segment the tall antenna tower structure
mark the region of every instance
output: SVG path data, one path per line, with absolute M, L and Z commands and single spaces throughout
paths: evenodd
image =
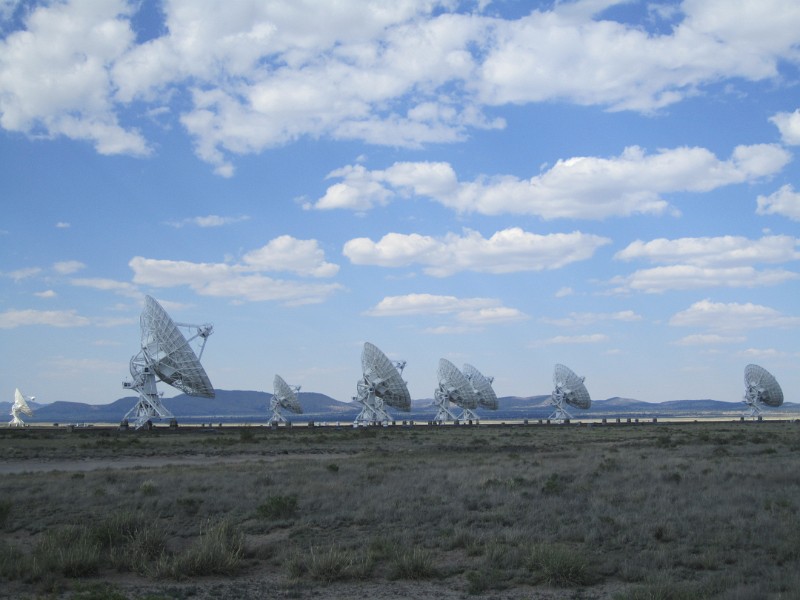
M 28 404 L 28 401 L 33 401 L 36 397 L 27 397 L 22 394 L 18 388 L 15 388 L 14 402 L 11 408 L 10 414 L 12 418 L 8 426 L 15 427 L 24 427 L 25 424 L 20 415 L 23 414 L 28 416 L 32 416 L 33 412 L 31 408 Z
M 407 361 L 390 361 L 383 352 L 371 343 L 365 342 L 362 352 L 362 377 L 357 383 L 357 396 L 352 399 L 361 405 L 362 409 L 354 420 L 354 427 L 380 423 L 386 425 L 392 420 L 385 407 L 389 406 L 402 411 L 410 411 L 411 399 L 406 383 L 402 378 L 402 373 Z
M 282 408 L 290 411 L 296 414 L 302 414 L 303 410 L 298 399 L 298 393 L 302 386 L 289 386 L 281 376 L 276 374 L 274 378 L 273 385 L 274 393 L 270 401 L 270 409 L 272 412 L 270 422 L 274 424 L 281 423 L 288 423 L 287 419 L 281 412 Z
M 461 417 L 456 415 L 450 408 L 451 403 L 465 411 L 471 411 L 478 407 L 478 397 L 471 383 L 456 366 L 445 358 L 440 358 L 437 373 L 439 383 L 437 388 L 434 392 L 434 403 L 438 410 L 433 420 L 438 423 L 460 421 Z
M 584 384 L 585 377 L 579 377 L 567 367 L 556 363 L 553 377 L 554 389 L 551 395 L 551 404 L 556 408 L 549 419 L 562 422 L 573 418 L 566 407 L 567 405 L 584 410 L 591 407 L 591 399 L 589 393 Z
M 745 367 L 744 376 L 745 390 L 744 401 L 747 407 L 745 416 L 755 418 L 761 416 L 761 405 L 775 408 L 782 406 L 784 399 L 783 392 L 775 377 L 763 367 L 754 364 L 750 364 Z
M 174 322 L 157 301 L 150 296 L 145 296 L 145 304 L 140 318 L 141 334 L 141 350 L 129 360 L 132 380 L 123 382 L 123 388 L 139 392 L 138 402 L 125 416 L 123 422 L 132 422 L 137 430 L 156 419 L 174 419 L 174 415 L 163 405 L 155 384 L 159 380 L 178 389 L 191 396 L 214 398 L 215 391 L 200 361 L 208 338 L 214 330 L 211 324 L 196 325 Z M 191 346 L 193 341 L 200 347 L 197 354 Z M 181 330 L 187 331 L 187 338 Z
M 470 364 L 464 364 L 462 371 L 471 384 L 478 398 L 478 406 L 488 410 L 497 410 L 499 406 L 499 402 L 496 394 L 492 387 L 494 378 L 485 376 L 476 368 Z M 472 409 L 465 409 L 461 420 L 477 420 L 478 417 Z

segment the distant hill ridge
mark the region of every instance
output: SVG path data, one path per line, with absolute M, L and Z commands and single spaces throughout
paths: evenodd
M 192 397 L 184 394 L 164 399 L 164 404 L 180 422 L 266 422 L 270 416 L 269 405 L 272 393 L 243 390 L 216 390 L 216 397 L 211 399 Z M 614 397 L 603 400 L 595 400 L 588 411 L 573 410 L 574 418 L 629 417 L 649 417 L 729 415 L 744 414 L 744 404 L 740 402 L 726 402 L 710 399 L 688 400 L 675 400 L 658 403 L 650 403 L 628 398 Z M 31 403 L 34 413 L 33 417 L 23 417 L 26 423 L 118 423 L 135 404 L 137 397 L 127 396 L 105 405 L 92 405 L 78 402 L 58 401 L 49 404 Z M 339 401 L 321 393 L 299 392 L 299 400 L 304 412 L 300 415 L 286 413 L 289 420 L 296 422 L 321 421 L 352 421 L 360 409 L 353 403 Z M 552 412 L 548 394 L 524 397 L 508 396 L 499 399 L 500 407 L 497 411 L 478 411 L 481 418 L 494 420 L 511 419 L 546 419 Z M 398 420 L 431 420 L 436 412 L 431 399 L 417 399 L 412 402 L 412 410 L 408 413 L 389 410 Z M 800 414 L 800 404 L 786 402 L 781 408 L 767 410 L 765 414 Z M 9 415 L 12 402 L 0 402 L 0 411 Z

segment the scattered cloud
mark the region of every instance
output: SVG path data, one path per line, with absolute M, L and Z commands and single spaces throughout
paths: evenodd
M 542 345 L 579 345 L 603 343 L 609 341 L 608 335 L 596 333 L 597 334 L 591 334 L 567 336 L 561 335 L 546 339 L 539 342 Z
M 69 275 L 86 268 L 85 264 L 79 261 L 75 260 L 71 260 L 69 261 L 63 261 L 54 263 L 53 268 L 56 272 L 62 275 Z
M 190 104 L 174 111 L 193 142 L 197 156 L 222 176 L 234 175 L 233 158 L 286 144 L 304 136 L 408 147 L 464 140 L 472 130 L 504 127 L 504 120 L 487 116 L 492 107 L 558 101 L 619 111 L 655 112 L 701 92 L 705 86 L 729 80 L 759 81 L 778 78 L 780 62 L 796 60 L 796 31 L 800 29 L 800 10 L 792 3 L 762 0 L 734 11 L 722 0 L 684 3 L 670 11 L 650 10 L 653 31 L 603 16 L 607 2 L 556 3 L 511 20 L 484 13 L 488 3 L 481 2 L 469 12 L 454 12 L 456 4 L 426 0 L 397 3 L 346 1 L 320 5 L 291 1 L 262 2 L 242 0 L 234 7 L 219 0 L 198 4 L 190 0 L 176 0 L 162 6 L 165 17 L 161 36 L 138 43 L 132 22 L 140 4 L 110 0 L 102 3 L 65 2 L 32 7 L 24 18 L 24 29 L 8 33 L 0 43 L 1 126 L 7 130 L 54 138 L 60 136 L 87 141 L 100 153 L 147 156 L 153 151 L 141 130 L 120 114 L 136 102 L 143 126 L 184 90 Z M 796 132 L 795 113 L 772 117 L 788 144 Z M 630 210 L 661 210 L 657 198 L 629 198 Z
M 89 325 L 91 321 L 87 318 L 79 315 L 76 310 L 44 311 L 29 309 L 22 310 L 10 309 L 0 313 L 0 329 L 11 329 L 23 326 L 42 325 L 57 327 L 61 328 L 70 327 L 80 327 Z
M 639 214 L 663 214 L 671 207 L 661 194 L 687 191 L 706 192 L 726 185 L 754 181 L 779 172 L 789 161 L 791 155 L 779 145 L 760 144 L 749 146 L 737 146 L 728 160 L 719 160 L 707 149 L 683 147 L 648 154 L 640 147 L 627 147 L 618 158 L 575 157 L 559 161 L 548 170 L 527 180 L 508 175 L 482 177 L 470 182 L 460 182 L 450 163 L 397 163 L 384 170 L 367 171 L 363 165 L 350 165 L 332 172 L 328 177 L 341 178 L 311 207 L 321 210 L 336 208 L 363 211 L 389 202 L 397 198 L 416 197 L 429 198 L 460 213 L 477 213 L 486 215 L 517 214 L 533 215 L 548 220 L 563 218 L 582 219 L 601 219 Z
M 33 8 L 25 19 L 26 30 L 9 33 L 0 43 L 0 80 L 3 90 L 0 96 L 0 124 L 6 130 L 53 138 L 61 136 L 91 142 L 99 154 L 129 154 L 143 156 L 150 154 L 150 148 L 141 134 L 134 129 L 127 129 L 119 124 L 118 107 L 113 97 L 114 85 L 109 67 L 122 57 L 133 45 L 135 36 L 130 26 L 131 7 L 121 0 L 110 0 L 101 4 L 61 3 Z M 37 77 L 31 78 L 29 73 L 37 73 Z
M 697 346 L 726 345 L 746 342 L 746 337 L 742 336 L 738 336 L 714 334 L 692 334 L 684 337 L 674 342 L 675 345 L 684 346 Z
M 778 113 L 769 119 L 773 123 L 777 126 L 782 137 L 783 142 L 788 145 L 800 145 L 800 108 L 791 113 L 783 112 Z
M 449 315 L 455 317 L 457 321 L 463 325 L 481 325 L 505 323 L 526 320 L 528 316 L 516 309 L 503 306 L 500 300 L 491 298 L 461 298 L 448 296 L 418 293 L 399 296 L 389 296 L 384 298 L 375 306 L 366 312 L 367 316 L 382 317 L 413 316 L 420 315 Z
M 136 286 L 128 282 L 118 281 L 106 278 L 74 278 L 70 280 L 70 284 L 74 286 L 91 288 L 96 290 L 105 291 L 109 291 L 119 295 L 134 298 L 139 298 L 143 295 Z
M 618 293 L 641 292 L 652 294 L 659 294 L 671 291 L 709 288 L 712 287 L 751 288 L 777 285 L 800 278 L 800 274 L 782 269 L 760 270 L 751 267 L 707 268 L 689 265 L 673 265 L 640 270 L 629 275 L 612 278 L 609 283 L 616 286 L 612 292 Z
M 35 292 L 34 295 L 38 297 L 46 299 L 53 298 L 57 296 L 57 294 L 54 290 L 50 289 L 40 292 Z
M 693 304 L 687 309 L 672 316 L 668 324 L 673 326 L 702 328 L 713 331 L 739 331 L 764 328 L 783 328 L 800 326 L 800 317 L 787 316 L 772 308 L 751 303 L 719 303 L 706 299 Z
M 570 296 L 575 293 L 573 288 L 565 286 L 556 291 L 557 292 L 553 295 L 557 298 L 561 298 Z
M 388 233 L 376 243 L 368 238 L 355 238 L 345 243 L 343 253 L 353 264 L 389 267 L 403 267 L 421 263 L 425 273 L 437 277 L 446 277 L 462 271 L 472 271 L 496 274 L 557 269 L 574 262 L 589 259 L 598 248 L 611 242 L 608 238 L 578 232 L 541 235 L 528 232 L 516 227 L 497 232 L 487 239 L 476 231 L 466 230 L 460 235 L 450 233 L 440 238 L 415 234 Z
M 600 322 L 608 321 L 627 322 L 632 322 L 641 321 L 643 317 L 631 310 L 625 310 L 611 313 L 598 313 L 586 312 L 582 313 L 574 312 L 570 313 L 567 317 L 559 319 L 543 318 L 543 322 L 561 327 L 578 327 L 590 325 Z
M 772 348 L 766 349 L 749 348 L 740 352 L 738 355 L 751 360 L 755 359 L 776 358 L 785 356 L 785 353 Z
M 23 280 L 28 279 L 37 275 L 41 273 L 42 269 L 37 267 L 31 267 L 27 268 L 24 268 L 4 273 L 5 276 L 11 278 L 17 283 Z
M 171 221 L 166 224 L 176 228 L 181 228 L 185 226 L 194 226 L 204 228 L 220 227 L 246 221 L 250 219 L 248 215 L 230 216 L 209 215 L 205 216 L 199 216 L 186 218 L 179 221 Z
M 777 191 L 768 196 L 758 195 L 756 213 L 760 215 L 782 215 L 794 221 L 800 221 L 800 192 L 796 192 L 791 184 L 786 184 Z
M 325 254 L 317 240 L 300 240 L 288 235 L 284 235 L 273 239 L 261 248 L 248 252 L 242 257 L 242 264 L 245 268 L 256 271 L 268 271 L 272 272 L 287 271 L 303 276 L 320 277 L 333 277 L 339 272 L 339 266 L 325 261 Z
M 752 265 L 790 262 L 800 259 L 800 239 L 791 236 L 781 235 L 767 235 L 756 241 L 738 236 L 731 236 L 667 239 L 662 238 L 646 242 L 638 240 L 630 244 L 613 257 L 618 260 L 645 260 L 651 263 L 668 265 L 634 271 L 631 275 L 614 277 L 610 284 L 617 286 L 614 292 L 630 292 L 661 293 L 672 290 L 698 289 L 708 287 L 757 287 L 775 285 L 800 278 L 797 273 L 783 269 L 757 269 Z
M 182 261 L 151 259 L 139 256 L 132 258 L 129 264 L 134 273 L 133 283 L 161 288 L 181 286 L 187 286 L 202 295 L 232 298 L 251 302 L 268 301 L 277 301 L 292 305 L 322 302 L 334 293 L 344 288 L 339 284 L 313 284 L 302 282 L 275 279 L 265 276 L 263 272 L 289 271 L 301 276 L 312 277 L 330 277 L 338 273 L 338 266 L 324 261 L 324 254 L 316 240 L 298 240 L 289 236 L 282 236 L 274 239 L 261 248 L 246 253 L 238 263 L 198 263 Z
M 779 263 L 800 260 L 800 239 L 786 235 L 772 235 L 753 240 L 738 236 L 705 237 L 670 239 L 661 238 L 646 242 L 637 240 L 615 254 L 614 259 L 629 261 L 639 259 L 658 264 L 682 264 L 703 267 L 752 265 L 757 264 Z
M 61 229 L 67 229 L 71 227 L 71 224 L 67 222 L 57 222 L 55 226 L 56 228 Z

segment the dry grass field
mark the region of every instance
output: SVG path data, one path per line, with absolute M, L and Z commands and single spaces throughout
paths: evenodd
M 104 429 L 0 429 L 0 596 L 14 598 L 66 598 L 83 599 L 327 598 L 692 599 L 756 600 L 800 598 L 800 422 L 757 422 L 615 425 L 346 428 L 184 428 L 135 433 Z

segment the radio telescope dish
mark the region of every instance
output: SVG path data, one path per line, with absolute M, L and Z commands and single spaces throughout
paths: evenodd
M 454 404 L 465 411 L 477 409 L 478 403 L 478 396 L 469 380 L 456 366 L 446 359 L 440 358 L 437 375 L 440 383 L 434 393 L 434 402 L 438 409 L 434 422 L 456 421 L 461 420 L 450 409 L 449 404 Z
M 141 351 L 130 359 L 131 381 L 123 382 L 123 388 L 137 391 L 139 395 L 138 403 L 125 415 L 124 420 L 131 420 L 138 430 L 153 419 L 174 419 L 172 413 L 164 407 L 155 384 L 160 380 L 192 396 L 211 398 L 215 396 L 214 389 L 200 361 L 207 340 L 213 331 L 211 324 L 195 325 L 174 322 L 157 301 L 149 296 L 145 296 L 145 305 L 140 318 L 141 334 Z M 194 341 L 200 347 L 197 354 L 191 345 Z M 189 337 L 185 336 L 181 329 L 186 330 Z
M 563 421 L 572 418 L 565 405 L 585 410 L 591 407 L 591 399 L 589 393 L 584 384 L 585 377 L 579 377 L 564 365 L 556 364 L 553 377 L 554 389 L 551 395 L 551 402 L 556 409 L 549 419 Z
M 33 416 L 33 412 L 28 403 L 28 401 L 33 401 L 36 397 L 27 397 L 22 394 L 18 388 L 15 388 L 14 402 L 11 409 L 10 414 L 12 418 L 8 425 L 15 427 L 24 427 L 24 422 L 19 415 L 23 414 L 29 416 Z
M 784 398 L 782 390 L 775 377 L 765 369 L 755 364 L 750 364 L 745 367 L 744 375 L 745 391 L 744 401 L 748 406 L 747 416 L 754 417 L 759 416 L 761 412 L 760 405 L 764 405 L 770 407 L 778 407 L 782 405 Z
M 273 385 L 274 393 L 270 402 L 270 408 L 272 412 L 270 423 L 289 422 L 281 413 L 281 408 L 286 409 L 296 414 L 302 414 L 303 410 L 298 399 L 298 392 L 302 386 L 289 386 L 280 375 L 275 375 Z
M 478 406 L 490 410 L 497 410 L 499 405 L 498 399 L 492 387 L 493 377 L 486 377 L 473 366 L 469 364 L 465 364 L 462 371 L 471 384 L 478 398 Z M 461 418 L 474 419 L 478 419 L 477 415 L 472 411 L 465 411 Z
M 389 406 L 402 411 L 410 411 L 411 399 L 406 383 L 402 378 L 402 372 L 406 364 L 406 361 L 391 362 L 382 351 L 371 343 L 365 342 L 362 353 L 362 377 L 357 384 L 357 396 L 353 399 L 362 405 L 362 409 L 354 421 L 354 426 L 378 423 L 388 424 L 391 418 L 383 406 Z

